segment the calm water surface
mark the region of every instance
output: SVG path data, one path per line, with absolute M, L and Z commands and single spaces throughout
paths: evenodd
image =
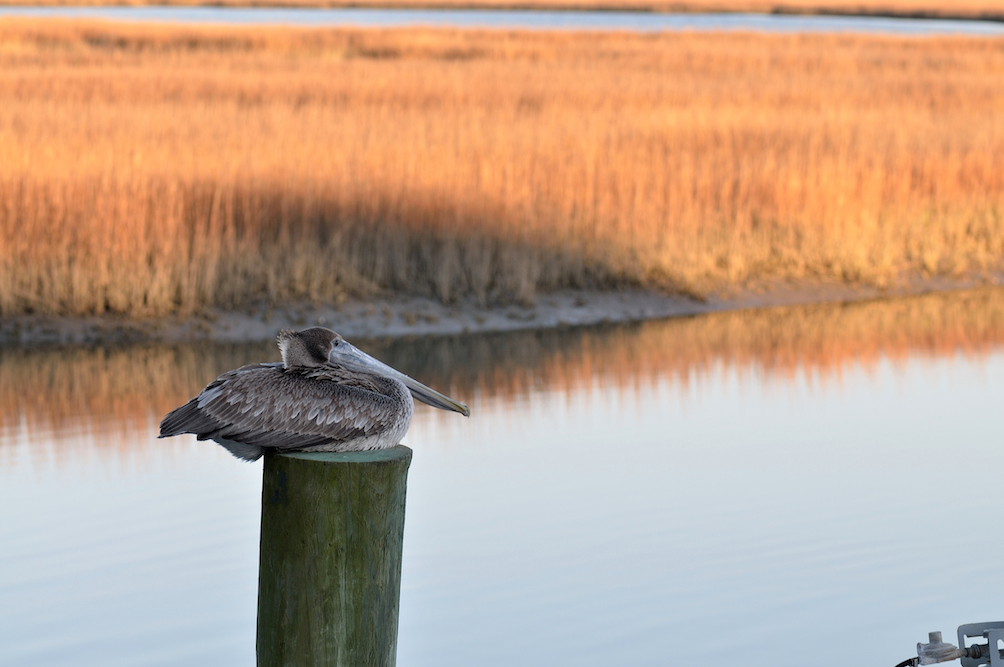
M 151 6 L 147 7 L 0 7 L 0 16 L 26 16 L 92 18 L 112 20 L 215 24 L 268 24 L 275 25 L 383 27 L 424 26 L 466 28 L 588 30 L 623 30 L 647 32 L 689 30 L 748 30 L 783 33 L 790 32 L 850 32 L 913 35 L 959 34 L 974 35 L 1004 35 L 1004 24 L 999 22 L 967 20 L 963 21 L 844 16 L 794 16 L 755 14 L 667 14 L 636 12 L 544 11 L 522 10 L 501 11 L 485 10 L 249 8 Z
M 471 419 L 421 408 L 405 442 L 416 451 L 409 479 L 398 665 L 465 665 L 643 665 L 737 663 L 752 665 L 894 665 L 931 631 L 1002 616 L 996 592 L 1004 587 L 1001 489 L 992 482 L 1004 459 L 1004 292 L 986 292 L 883 303 L 740 313 L 619 327 L 393 342 L 363 341 L 360 346 L 471 403 Z M 0 351 L 0 665 L 249 665 L 254 654 L 261 465 L 238 462 L 213 443 L 154 439 L 160 416 L 228 367 L 277 355 L 271 345 Z

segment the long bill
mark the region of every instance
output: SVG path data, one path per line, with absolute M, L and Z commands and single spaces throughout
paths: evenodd
M 470 411 L 466 404 L 455 400 L 419 382 L 374 358 L 343 340 L 339 340 L 333 347 L 329 355 L 329 362 L 354 370 L 380 374 L 398 379 L 408 387 L 414 398 L 428 405 L 441 409 L 457 412 L 466 416 L 470 416 Z

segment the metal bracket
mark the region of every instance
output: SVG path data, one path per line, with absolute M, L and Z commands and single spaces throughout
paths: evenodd
M 984 642 L 974 642 L 968 645 L 985 647 L 986 651 L 981 649 L 979 657 L 961 657 L 962 667 L 1004 667 L 1004 654 L 998 647 L 998 642 L 1004 642 L 1004 622 L 962 624 L 958 629 L 959 649 L 967 647 L 966 640 L 979 637 L 988 640 Z

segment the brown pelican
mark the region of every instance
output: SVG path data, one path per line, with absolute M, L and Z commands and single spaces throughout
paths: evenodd
M 267 451 L 351 451 L 387 448 L 398 444 L 408 429 L 413 412 L 412 396 L 429 405 L 469 416 L 469 407 L 424 385 L 359 350 L 331 330 L 318 327 L 300 331 L 282 330 L 276 338 L 284 361 L 248 365 L 219 376 L 188 403 L 170 412 L 160 424 L 160 438 L 192 432 L 200 440 L 213 439 L 239 458 L 251 461 L 259 458 Z

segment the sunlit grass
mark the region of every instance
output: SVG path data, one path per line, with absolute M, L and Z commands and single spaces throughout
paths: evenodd
M 493 302 L 532 300 L 542 289 L 637 284 L 698 293 L 764 280 L 833 280 L 888 285 L 908 274 L 953 275 L 1002 269 L 1004 245 L 1004 40 L 729 34 L 565 34 L 423 30 L 382 31 L 151 27 L 4 20 L 0 28 L 0 313 L 113 313 L 142 316 L 297 300 L 326 301 L 382 290 Z

